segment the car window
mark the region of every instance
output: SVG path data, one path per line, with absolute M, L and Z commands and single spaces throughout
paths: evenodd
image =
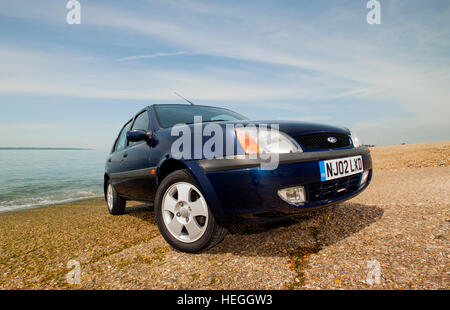
M 148 131 L 149 125 L 149 120 L 147 111 L 144 111 L 144 112 L 138 115 L 133 125 L 132 130 L 143 130 Z
M 147 111 L 144 111 L 136 117 L 135 121 L 132 127 L 132 130 L 143 130 L 148 131 L 149 129 L 149 120 Z M 129 142 L 129 144 L 130 146 L 136 144 L 140 142 Z
M 132 122 L 130 121 L 131 122 L 127 123 L 121 132 L 116 145 L 116 151 L 120 151 L 126 148 L 127 144 L 127 140 L 126 135 L 129 130 L 130 130 Z
M 154 107 L 158 121 L 163 128 L 167 128 L 172 127 L 177 124 L 190 123 L 194 122 L 194 116 L 201 116 L 203 122 L 214 121 L 224 121 L 247 120 L 248 118 L 235 112 L 222 108 L 205 106 L 187 105 L 178 105 L 173 104 L 169 105 L 158 105 Z

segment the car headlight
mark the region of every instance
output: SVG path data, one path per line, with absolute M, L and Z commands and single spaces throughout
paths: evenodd
M 290 136 L 275 129 L 259 127 L 243 127 L 235 129 L 236 136 L 242 148 L 246 154 L 276 154 L 289 153 L 302 152 L 301 147 Z
M 355 135 L 353 134 L 351 134 L 351 137 L 350 135 L 353 145 L 355 148 L 358 147 L 362 146 L 361 140 Z

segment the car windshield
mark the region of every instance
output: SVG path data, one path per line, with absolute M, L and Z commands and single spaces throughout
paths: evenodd
M 189 124 L 194 122 L 194 116 L 201 116 L 203 122 L 224 121 L 247 120 L 248 118 L 235 112 L 226 109 L 214 107 L 191 105 L 158 105 L 154 106 L 155 112 L 161 127 L 166 128 L 172 127 L 178 124 Z

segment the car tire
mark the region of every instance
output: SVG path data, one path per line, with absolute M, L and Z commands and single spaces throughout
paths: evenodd
M 126 200 L 118 195 L 118 194 L 110 182 L 111 181 L 108 181 L 106 187 L 106 200 L 108 208 L 109 213 L 113 215 L 119 215 L 124 214 L 126 206 Z
M 165 240 L 174 248 L 179 251 L 191 253 L 200 252 L 213 247 L 222 241 L 227 233 L 227 229 L 217 224 L 198 184 L 195 179 L 187 169 L 174 171 L 166 177 L 161 183 L 157 190 L 155 202 L 155 211 L 158 227 Z

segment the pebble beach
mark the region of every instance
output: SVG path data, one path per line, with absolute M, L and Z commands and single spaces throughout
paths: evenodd
M 375 147 L 371 148 L 374 167 L 372 183 L 361 195 L 326 210 L 276 224 L 236 228 L 229 232 L 224 241 L 214 248 L 200 254 L 187 254 L 173 250 L 160 235 L 151 206 L 135 202 L 127 203 L 126 215 L 109 216 L 104 200 L 99 198 L 40 208 L 0 214 L 0 289 L 448 289 L 450 265 L 449 238 L 450 212 L 450 141 L 444 142 Z M 79 262 L 81 274 L 79 285 L 66 280 L 70 271 L 69 261 Z

